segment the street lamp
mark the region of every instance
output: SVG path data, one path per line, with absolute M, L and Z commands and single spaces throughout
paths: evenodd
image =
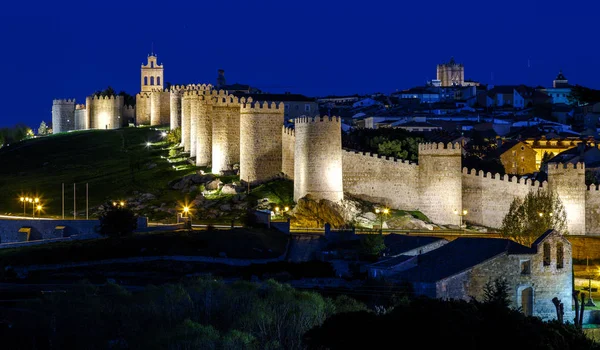
M 38 204 L 36 208 L 38 212 L 38 219 L 41 215 L 42 205 L 40 204 Z
M 189 220 L 189 215 L 190 209 L 188 206 L 184 206 L 183 209 L 183 214 L 185 214 L 181 217 L 185 219 L 184 223 L 186 228 L 191 229 L 191 220 Z
M 592 298 L 592 291 L 591 284 L 592 274 L 589 274 L 589 272 L 588 273 L 588 291 L 589 297 L 585 305 L 587 306 L 594 307 L 596 306 Z M 588 271 L 589 271 L 589 261 L 589 257 L 586 262 L 586 271 Z
M 380 220 L 380 233 L 382 233 L 383 227 L 383 217 L 389 213 L 389 209 L 387 208 L 382 209 L 376 208 L 376 214 L 379 216 Z
M 463 228 L 463 216 L 466 216 L 468 213 L 469 212 L 465 209 L 462 210 L 462 212 L 460 212 L 456 209 L 454 209 L 454 214 L 458 215 L 460 219 L 460 228 Z
M 26 214 L 26 204 L 25 204 L 28 200 L 28 198 L 24 197 L 20 197 L 20 200 L 23 206 L 24 213 L 24 217 Z

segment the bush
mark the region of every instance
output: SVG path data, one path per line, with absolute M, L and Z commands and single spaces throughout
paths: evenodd
M 100 234 L 112 237 L 119 237 L 131 234 L 137 227 L 137 218 L 133 211 L 125 206 L 114 205 L 112 206 L 108 206 L 106 210 L 100 215 Z

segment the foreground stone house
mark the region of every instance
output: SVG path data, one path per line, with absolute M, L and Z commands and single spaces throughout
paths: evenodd
M 529 247 L 518 244 L 511 240 L 492 238 L 459 238 L 426 253 L 402 259 L 398 257 L 393 258 L 398 263 L 386 267 L 397 271 L 386 278 L 399 282 L 410 282 L 416 294 L 441 299 L 484 300 L 484 285 L 497 279 L 505 279 L 508 284 L 511 307 L 521 309 L 524 314 L 539 317 L 544 320 L 556 319 L 556 310 L 552 300 L 555 296 L 564 303 L 564 320 L 573 320 L 574 314 L 572 304 L 573 278 L 571 244 L 556 230 L 548 230 L 543 234 Z M 378 267 L 373 265 L 370 270 Z

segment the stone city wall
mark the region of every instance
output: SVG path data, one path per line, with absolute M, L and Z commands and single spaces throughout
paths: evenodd
M 293 180 L 294 178 L 294 160 L 295 138 L 295 131 L 293 127 L 282 126 L 282 161 L 281 170 L 285 178 Z
M 316 199 L 326 199 L 337 203 L 343 199 L 343 190 L 341 134 L 341 122 L 340 117 L 319 116 L 315 117 L 300 117 L 295 119 L 295 134 L 294 171 L 294 202 L 307 195 L 311 195 Z
M 570 163 L 565 164 L 561 163 L 548 163 L 548 180 L 549 188 L 557 193 L 565 209 L 567 218 L 568 233 L 572 235 L 582 235 L 586 233 L 586 196 L 587 188 L 585 184 L 585 167 L 583 163 L 578 163 L 574 164 Z
M 454 211 L 462 212 L 462 180 L 461 175 L 462 149 L 459 143 L 424 143 L 418 145 L 418 178 L 419 210 L 423 213 L 432 221 L 439 224 L 450 224 L 459 225 L 461 218 Z
M 53 133 L 57 133 L 69 131 L 75 129 L 75 99 L 54 99 L 52 107 L 52 125 Z
M 151 107 L 150 109 L 151 100 L 151 96 L 149 92 L 141 92 L 136 95 L 136 108 L 135 112 L 136 118 L 136 125 L 150 125 L 150 115 Z
M 375 154 L 344 150 L 342 154 L 343 158 L 343 185 L 344 191 L 365 200 L 383 204 L 392 208 L 401 208 L 405 210 L 417 210 L 419 201 L 418 188 L 418 168 L 417 164 L 391 157 L 382 156 Z
M 585 200 L 585 213 L 586 235 L 600 235 L 600 191 L 598 185 L 593 185 L 588 187 L 586 191 Z
M 196 140 L 196 166 L 205 166 L 212 167 L 212 112 L 212 101 L 210 94 L 205 95 L 201 91 L 198 100 L 198 108 L 196 118 L 195 138 Z
M 77 104 L 76 107 L 74 116 L 75 122 L 75 127 L 74 125 L 75 130 L 87 130 L 89 127 L 89 121 L 87 115 L 87 110 L 85 105 L 83 104 Z
M 257 102 L 253 102 L 251 98 L 247 101 L 242 98 L 240 112 L 240 180 L 252 183 L 257 183 L 267 181 L 276 177 L 281 173 L 282 163 L 282 136 L 281 129 L 284 119 L 284 105 L 281 103 Z
M 121 120 L 124 103 L 124 96 L 100 96 L 94 95 L 86 97 L 86 104 L 88 112 L 88 116 L 91 129 L 115 129 L 121 127 Z
M 227 94 L 225 91 L 221 90 L 213 98 L 212 138 L 212 172 L 217 174 L 233 169 L 234 164 L 239 163 L 240 157 L 240 106 L 238 98 Z
M 467 210 L 467 214 L 464 218 L 465 221 L 474 224 L 488 227 L 499 228 L 506 213 L 508 213 L 512 201 L 516 198 L 524 199 L 529 191 L 535 191 L 540 188 L 547 188 L 547 182 L 541 183 L 527 179 L 522 179 L 517 176 L 504 175 L 487 173 L 479 170 L 463 168 L 462 173 L 462 208 Z

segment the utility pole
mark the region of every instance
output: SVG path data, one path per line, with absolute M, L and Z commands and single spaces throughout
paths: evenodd
M 73 190 L 74 190 L 73 194 L 74 210 L 74 221 L 76 218 L 76 185 L 74 182 L 73 186 Z
M 64 214 L 64 183 L 62 183 L 62 217 L 63 221 L 65 219 Z
M 88 193 L 88 183 L 86 183 L 86 220 L 89 220 L 89 211 L 88 196 L 89 198 Z

